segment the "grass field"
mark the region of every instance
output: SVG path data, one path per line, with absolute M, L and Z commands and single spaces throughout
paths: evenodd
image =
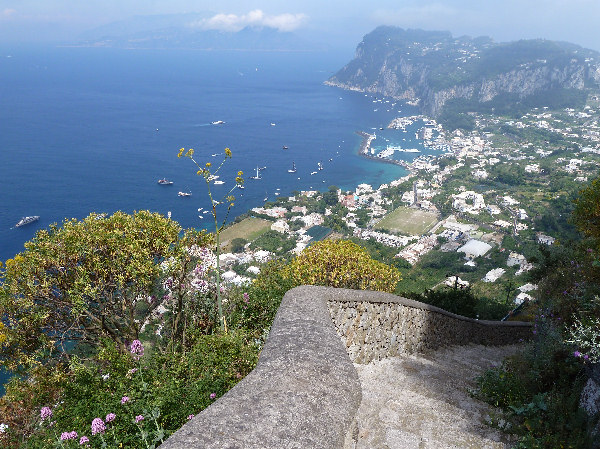
M 265 232 L 269 230 L 273 222 L 263 219 L 249 217 L 223 230 L 220 235 L 221 246 L 225 252 L 230 250 L 230 242 L 236 238 L 242 238 L 250 242 L 254 240 Z
M 419 235 L 423 234 L 433 227 L 439 219 L 435 213 L 404 207 L 400 207 L 388 214 L 373 227 L 376 229 L 386 229 L 398 233 L 406 235 Z

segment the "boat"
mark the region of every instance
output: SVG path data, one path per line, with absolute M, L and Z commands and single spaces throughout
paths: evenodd
M 284 146 L 283 144 L 282 149 L 285 150 L 289 149 L 289 147 L 285 145 Z
M 314 175 L 317 174 L 317 171 L 314 171 L 310 173 L 310 175 Z
M 188 197 L 192 195 L 192 193 L 190 192 L 183 192 L 179 191 L 178 194 L 178 196 L 183 197 Z
M 295 164 L 295 162 L 293 162 L 292 167 L 291 169 L 288 169 L 288 173 L 295 173 L 297 170 Z
M 219 120 L 211 122 L 212 125 L 218 125 L 225 124 L 225 122 L 221 120 Z
M 34 222 L 38 220 L 39 220 L 40 217 L 38 216 L 28 216 L 24 217 L 14 226 L 19 227 L 20 227 Z
M 318 162 L 318 169 L 319 171 L 323 170 L 322 162 L 320 162 L 322 161 Z
M 173 183 L 173 181 L 168 180 L 165 178 L 161 179 L 159 179 L 158 182 L 159 185 L 172 185 Z
M 255 176 L 251 176 L 248 178 L 253 179 L 257 180 L 260 179 L 261 179 L 260 173 L 260 169 L 257 165 L 256 171 L 256 175 Z
M 218 180 L 217 179 L 214 183 L 215 185 L 219 185 L 224 184 L 224 181 Z
M 276 126 L 276 124 L 274 123 L 270 123 L 271 126 Z

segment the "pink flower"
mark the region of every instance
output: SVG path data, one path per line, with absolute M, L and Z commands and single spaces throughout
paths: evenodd
M 52 416 L 52 410 L 48 407 L 43 407 L 40 411 L 40 415 L 42 420 L 44 420 L 47 418 L 53 417 Z
M 216 393 L 211 393 L 210 395 L 210 399 L 213 400 L 216 398 Z
M 191 415 L 188 415 L 187 419 L 190 420 L 194 418 L 194 414 L 189 414 Z
M 123 396 L 121 400 L 121 404 L 124 404 L 130 401 L 130 398 L 126 396 Z
M 243 293 L 243 298 L 245 303 L 248 303 L 249 301 L 249 296 L 247 292 Z
M 106 427 L 104 421 L 100 418 L 95 418 L 92 422 L 91 427 L 92 431 L 92 435 L 95 435 L 99 433 L 104 433 L 106 429 Z
M 76 439 L 78 435 L 76 431 L 71 431 L 73 432 L 65 432 L 61 433 L 60 439 L 61 441 L 70 440 L 74 440 Z
M 136 424 L 144 420 L 144 416 L 142 415 L 137 415 L 135 418 L 135 422 Z
M 81 445 L 85 445 L 83 444 L 89 443 L 89 438 L 86 436 L 82 436 L 80 439 L 79 444 Z
M 137 372 L 137 368 L 134 368 L 128 371 L 128 375 L 132 375 L 136 373 Z
M 105 419 L 106 423 L 107 423 L 111 422 L 115 420 L 116 416 L 114 413 L 110 413 L 108 414 L 107 414 Z
M 144 354 L 144 348 L 140 340 L 135 339 L 131 344 L 130 347 L 130 351 L 133 356 L 136 360 L 139 360 Z

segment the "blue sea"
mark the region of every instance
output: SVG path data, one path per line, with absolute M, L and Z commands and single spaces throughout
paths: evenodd
M 363 159 L 357 153 L 361 138 L 354 131 L 371 131 L 386 126 L 393 117 L 416 114 L 415 109 L 400 103 L 375 107 L 372 96 L 326 86 L 322 83 L 349 60 L 352 54 L 324 52 L 219 52 L 188 50 L 128 50 L 101 48 L 0 48 L 0 260 L 6 260 L 23 250 L 23 245 L 37 230 L 71 217 L 80 219 L 93 212 L 110 214 L 119 210 L 127 212 L 144 209 L 172 215 L 184 227 L 209 227 L 209 219 L 199 220 L 197 208 L 210 206 L 204 183 L 189 158 L 176 158 L 179 148 L 193 148 L 199 162 L 219 163 L 227 146 L 233 153 L 218 175 L 225 183 L 214 188 L 217 197 L 228 192 L 239 169 L 246 178 L 246 189 L 235 192 L 237 199 L 231 218 L 276 197 L 275 192 L 285 196 L 296 190 L 325 190 L 332 184 L 349 190 L 364 182 L 377 186 L 407 174 L 402 167 Z M 40 221 L 21 228 L 14 228 L 21 216 L 40 215 Z M 388 144 L 402 144 L 391 131 L 385 131 Z M 158 186 L 157 180 L 164 177 L 175 182 L 172 186 Z M 260 180 L 247 179 L 256 172 L 256 167 L 263 167 Z M 178 197 L 177 191 L 192 192 L 192 197 Z M 325 169 L 311 176 L 321 160 Z M 295 162 L 297 173 L 287 173 Z

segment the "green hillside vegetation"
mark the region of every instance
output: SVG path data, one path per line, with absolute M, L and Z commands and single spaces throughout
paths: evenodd
M 433 227 L 438 220 L 438 216 L 434 213 L 402 206 L 389 213 L 374 226 L 374 229 L 384 229 L 405 235 L 421 235 Z
M 220 238 L 223 249 L 226 252 L 231 250 L 231 245 L 234 239 L 241 238 L 251 242 L 269 230 L 273 222 L 265 219 L 250 217 L 248 217 L 224 229 L 221 233 Z

